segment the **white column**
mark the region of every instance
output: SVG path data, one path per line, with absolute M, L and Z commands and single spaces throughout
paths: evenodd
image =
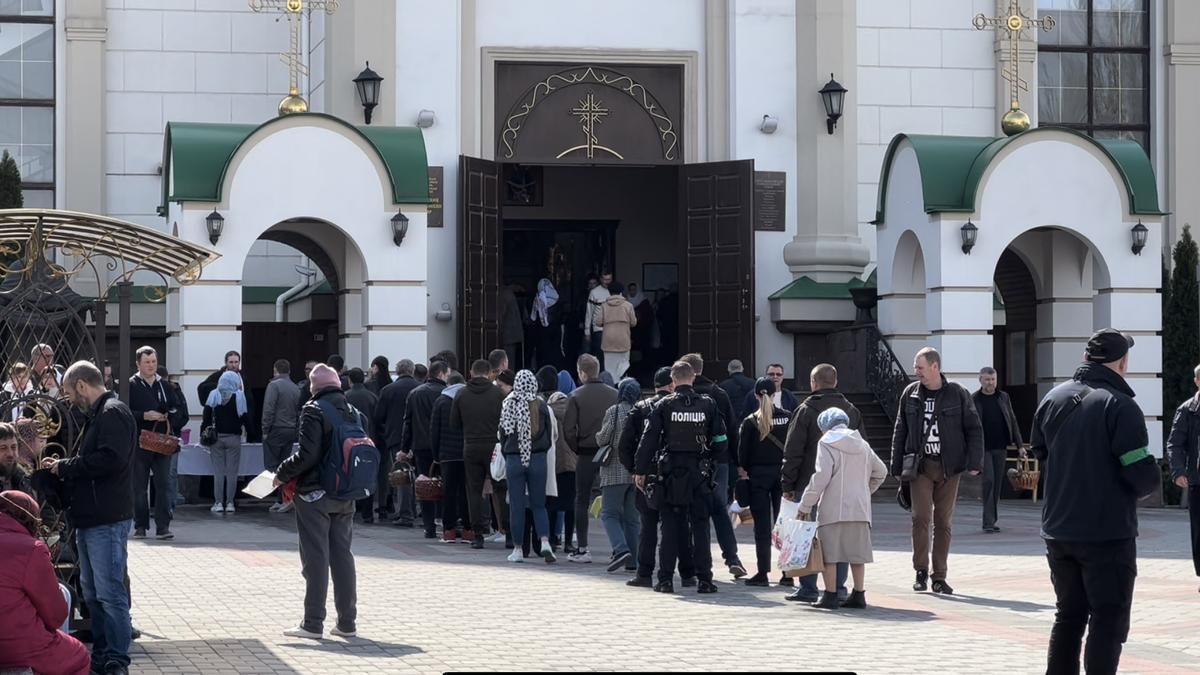
M 369 60 L 371 68 L 384 78 L 379 103 L 372 113 L 372 125 L 392 126 L 397 124 L 395 100 L 397 100 L 396 52 L 397 2 L 342 2 L 334 15 L 325 17 L 324 74 L 325 111 L 357 125 L 363 124 L 363 109 L 358 99 L 353 80 L 366 66 Z M 414 120 L 401 120 L 402 125 L 412 124 Z
M 105 124 L 104 105 L 105 82 L 104 55 L 107 26 L 103 0 L 74 0 L 68 3 L 65 24 L 65 74 L 64 101 L 60 102 L 65 109 L 66 125 L 60 132 L 68 159 L 59 169 L 63 176 L 64 191 L 57 200 L 58 206 L 71 210 L 101 214 L 105 212 L 103 154 Z
M 1192 0 L 1165 0 L 1166 62 L 1166 137 L 1167 173 L 1165 177 L 1167 209 L 1171 214 L 1169 236 L 1164 239 L 1167 254 L 1182 224 L 1188 223 L 1200 228 L 1200 191 L 1193 188 L 1200 179 L 1200 158 L 1194 150 L 1200 146 L 1200 128 L 1195 123 L 1196 112 L 1200 107 L 1200 4 Z
M 797 234 L 784 248 L 784 259 L 794 276 L 807 276 L 821 282 L 841 282 L 861 274 L 870 257 L 869 250 L 858 237 L 857 215 L 856 72 L 856 3 L 839 0 L 800 0 L 797 7 L 796 24 L 796 56 L 797 90 L 796 122 L 797 150 L 796 192 Z M 846 113 L 831 136 L 827 132 L 825 111 L 818 92 L 828 80 L 831 74 L 848 89 L 843 108 Z

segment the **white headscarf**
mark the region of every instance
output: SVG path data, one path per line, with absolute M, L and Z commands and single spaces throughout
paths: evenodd
M 550 280 L 546 278 L 542 278 L 538 283 L 538 289 L 534 303 L 530 315 L 530 320 L 539 321 L 544 327 L 549 325 L 548 313 L 548 309 L 558 302 L 559 296 L 555 288 Z

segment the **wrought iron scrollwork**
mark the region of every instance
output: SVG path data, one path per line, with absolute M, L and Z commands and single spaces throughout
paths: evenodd
M 866 335 L 866 360 L 867 384 L 875 398 L 882 406 L 890 421 L 894 424 L 903 390 L 911 381 L 908 372 L 896 356 L 884 337 L 874 324 L 863 325 Z

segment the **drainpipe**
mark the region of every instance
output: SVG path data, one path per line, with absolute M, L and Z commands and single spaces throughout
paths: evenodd
M 278 324 L 284 321 L 284 310 L 286 303 L 306 289 L 311 283 L 317 271 L 308 266 L 309 262 L 308 258 L 304 258 L 304 265 L 298 265 L 294 268 L 297 273 L 301 275 L 301 279 L 293 286 L 280 295 L 275 302 L 275 320 Z

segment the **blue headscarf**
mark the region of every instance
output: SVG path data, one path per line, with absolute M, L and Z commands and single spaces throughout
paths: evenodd
M 618 387 L 618 403 L 627 403 L 631 405 L 636 404 L 641 395 L 641 387 L 637 380 L 628 377 L 621 380 Z
M 247 413 L 247 402 L 244 394 L 241 389 L 242 383 L 240 375 L 234 371 L 226 370 L 221 375 L 216 389 L 211 392 L 205 404 L 210 407 L 214 408 L 227 403 L 231 397 L 235 397 L 237 412 L 239 418 Z
M 848 414 L 841 409 L 836 407 L 832 407 L 827 409 L 820 414 L 817 421 L 819 430 L 825 432 L 838 427 L 848 427 L 849 421 Z
M 568 396 L 576 389 L 576 385 L 572 377 L 569 372 L 563 370 L 558 372 L 558 391 Z

